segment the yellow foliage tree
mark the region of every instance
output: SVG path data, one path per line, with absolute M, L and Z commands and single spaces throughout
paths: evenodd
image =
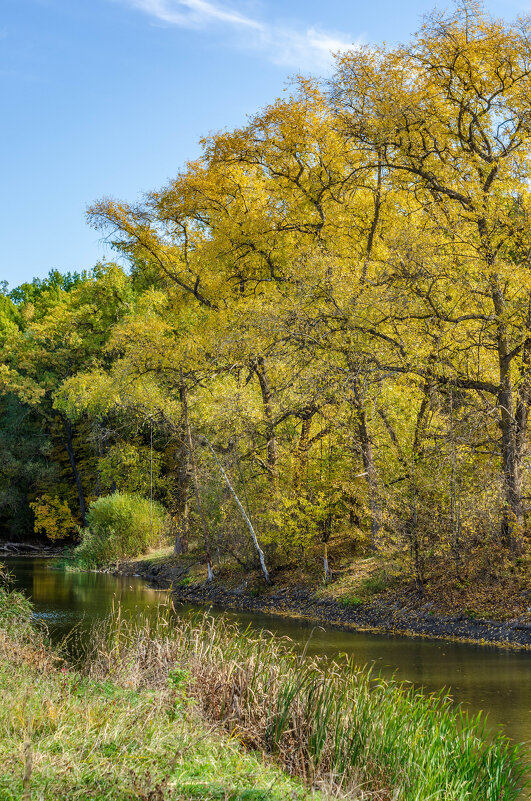
M 34 513 L 35 519 L 35 532 L 44 534 L 52 541 L 64 539 L 71 536 L 76 528 L 76 523 L 69 506 L 67 502 L 58 497 L 45 494 L 39 497 L 34 501 L 29 504 Z

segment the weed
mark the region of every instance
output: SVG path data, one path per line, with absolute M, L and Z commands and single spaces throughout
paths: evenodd
M 392 586 L 392 580 L 385 570 L 379 570 L 364 578 L 361 583 L 360 588 L 363 593 L 369 595 L 374 595 L 382 592 Z
M 170 686 L 174 689 L 180 692 L 184 691 L 190 679 L 190 671 L 178 667 L 174 667 L 168 671 L 168 681 Z
M 348 607 L 355 607 L 359 606 L 363 604 L 363 600 L 358 597 L 355 596 L 351 597 L 344 597 L 338 600 L 343 606 Z

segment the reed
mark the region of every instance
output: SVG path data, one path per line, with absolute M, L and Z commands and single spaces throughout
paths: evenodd
M 106 675 L 135 687 L 167 685 L 170 670 L 187 677 L 188 688 L 209 720 L 218 722 L 250 747 L 272 754 L 294 775 L 301 776 L 310 787 L 331 782 L 339 791 L 366 798 L 411 801 L 509 801 L 517 798 L 524 782 L 520 750 L 498 732 L 487 733 L 483 715 L 470 716 L 462 709 L 453 705 L 447 693 L 428 695 L 359 667 L 347 656 L 334 663 L 322 657 L 299 655 L 288 638 L 279 639 L 266 632 L 244 631 L 226 619 L 205 615 L 177 618 L 167 611 L 161 611 L 156 620 L 124 620 L 119 613 L 93 641 L 93 652 L 87 656 L 87 670 L 95 677 Z

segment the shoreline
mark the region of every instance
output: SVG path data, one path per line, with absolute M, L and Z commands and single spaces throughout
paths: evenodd
M 454 615 L 438 613 L 418 592 L 390 592 L 371 601 L 350 606 L 329 598 L 319 597 L 312 589 L 302 585 L 287 586 L 279 583 L 269 587 L 264 586 L 258 594 L 255 586 L 249 591 L 246 580 L 237 588 L 231 589 L 217 579 L 210 585 L 205 582 L 182 584 L 188 573 L 189 565 L 166 564 L 148 558 L 136 560 L 125 560 L 105 571 L 117 576 L 138 576 L 154 586 L 163 589 L 171 589 L 173 598 L 176 602 L 202 606 L 213 606 L 221 610 L 255 613 L 334 628 L 338 630 L 450 641 L 531 652 L 531 623 L 520 619 L 497 620 L 470 616 L 458 609 Z M 33 546 L 22 551 L 4 550 L 0 557 L 20 557 L 57 558 L 64 554 L 64 547 L 38 548 Z
M 120 562 L 112 572 L 116 575 L 138 576 L 162 589 L 171 589 L 173 598 L 180 603 L 215 606 L 221 609 L 265 614 L 344 630 L 413 637 L 440 639 L 520 650 L 531 650 L 531 623 L 517 619 L 503 621 L 472 617 L 458 611 L 455 615 L 443 615 L 432 610 L 419 594 L 406 596 L 396 593 L 377 598 L 373 601 L 353 606 L 345 606 L 332 599 L 319 598 L 311 589 L 300 586 L 288 587 L 279 585 L 268 588 L 258 595 L 246 590 L 245 584 L 235 589 L 229 589 L 216 581 L 211 584 L 197 583 L 184 586 L 179 584 L 188 570 L 173 565 L 155 564 L 149 560 Z M 411 605 L 414 600 L 415 610 Z
M 65 554 L 65 546 L 61 545 L 49 545 L 37 542 L 22 542 L 0 541 L 0 563 L 3 558 L 25 557 L 42 558 L 59 557 Z

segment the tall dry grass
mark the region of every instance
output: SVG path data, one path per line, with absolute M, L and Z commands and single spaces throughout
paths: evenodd
M 324 782 L 342 792 L 383 801 L 514 801 L 523 782 L 519 750 L 500 734 L 487 734 L 483 716 L 470 717 L 462 710 L 453 706 L 447 694 L 427 695 L 362 669 L 346 658 L 338 662 L 296 654 L 289 640 L 242 630 L 235 623 L 206 615 L 177 618 L 164 609 L 155 620 L 124 621 L 119 612 L 93 639 L 93 648 L 87 656 L 87 669 L 94 678 L 108 676 L 131 687 L 167 687 L 169 680 L 185 684 L 208 720 L 218 722 L 250 747 L 271 754 L 293 774 L 302 777 L 310 787 Z

